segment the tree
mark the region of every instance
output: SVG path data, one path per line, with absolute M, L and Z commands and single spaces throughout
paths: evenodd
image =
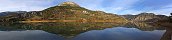
M 169 18 L 170 18 L 170 22 L 172 22 L 171 20 L 172 20 L 172 13 L 170 13 L 171 15 Z

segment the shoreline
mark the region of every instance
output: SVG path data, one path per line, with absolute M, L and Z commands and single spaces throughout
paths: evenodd
M 90 21 L 82 20 L 34 20 L 32 21 L 17 21 L 20 23 L 31 23 L 44 22 L 114 22 L 118 23 L 125 22 L 129 22 L 127 21 L 119 21 L 107 20 L 88 20 Z

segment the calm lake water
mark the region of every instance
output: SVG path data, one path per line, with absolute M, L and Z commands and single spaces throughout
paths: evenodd
M 165 29 L 167 28 L 156 25 L 150 25 L 149 23 L 149 25 L 145 23 L 15 23 L 13 24 L 1 24 L 0 27 L 0 40 L 159 40 L 163 38 L 166 39 L 166 37 L 162 35 L 167 35 L 169 32 L 168 31 L 170 31 Z M 167 33 L 168 32 L 167 34 L 166 31 Z

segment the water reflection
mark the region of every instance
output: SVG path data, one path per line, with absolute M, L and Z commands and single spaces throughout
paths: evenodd
M 128 28 L 118 27 L 116 28 L 110 28 L 102 30 L 94 30 L 86 32 L 76 36 L 74 39 L 75 40 L 159 40 L 162 35 L 165 31 L 163 30 L 147 31 L 142 31 L 138 29 L 132 28 Z
M 25 31 L 0 31 L 0 40 L 64 40 L 64 38 L 57 35 L 52 34 L 39 30 L 29 30 Z
M 166 33 L 164 32 L 166 31 L 164 27 L 161 26 L 163 25 L 156 25 L 158 24 L 154 25 L 156 24 L 151 25 L 146 23 L 75 23 L 69 22 L 71 23 L 22 23 L 6 24 L 1 24 L 0 27 L 0 40 L 11 40 L 9 39 L 23 40 L 23 38 L 24 37 L 25 37 L 24 39 L 33 40 L 157 40 L 164 39 L 167 37 L 165 36 L 162 37 L 163 33 L 168 34 L 168 35 L 172 33 L 170 32 L 169 34 L 168 29 Z M 22 34 L 23 33 L 24 36 L 21 36 Z M 6 32 L 6 34 L 2 34 L 4 33 Z M 32 31 L 27 31 L 30 30 Z M 6 37 L 6 38 L 2 38 L 5 37 Z M 12 37 L 10 38 L 7 37 Z M 5 36 L 2 36 L 3 35 Z

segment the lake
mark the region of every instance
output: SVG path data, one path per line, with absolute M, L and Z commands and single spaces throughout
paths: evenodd
M 172 37 L 169 37 L 172 33 L 170 28 L 163 27 L 159 25 L 154 24 L 140 23 L 79 23 L 69 22 L 66 22 L 62 23 L 11 23 L 1 24 L 0 27 L 0 40 L 161 40 L 159 39 L 163 40 L 163 39 L 167 40 Z

